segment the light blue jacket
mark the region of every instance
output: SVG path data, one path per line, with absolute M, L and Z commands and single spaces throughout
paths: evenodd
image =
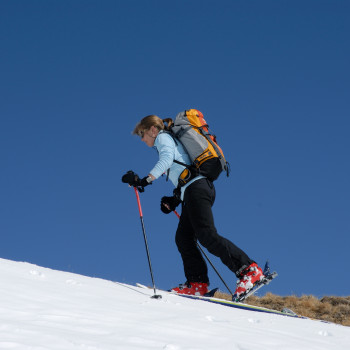
M 170 169 L 169 174 L 169 178 L 176 188 L 178 184 L 178 178 L 179 176 L 185 168 L 185 167 L 172 161 L 176 160 L 186 164 L 192 164 L 188 154 L 180 142 L 175 143 L 173 137 L 166 132 L 160 131 L 157 136 L 153 147 L 158 151 L 159 157 L 158 161 L 150 172 L 156 179 L 160 177 L 163 173 L 167 174 L 167 170 Z M 187 184 L 181 188 L 181 199 L 183 199 L 184 192 L 187 187 L 192 183 L 197 180 L 204 177 L 200 175 L 193 179 Z

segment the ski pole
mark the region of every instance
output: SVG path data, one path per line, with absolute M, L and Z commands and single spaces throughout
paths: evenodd
M 208 256 L 198 242 L 196 241 L 197 246 L 200 250 L 201 252 L 205 257 L 214 270 L 225 286 L 231 295 L 233 295 L 232 291 L 230 289 L 220 274 L 211 261 Z M 180 219 L 180 216 L 176 210 L 174 210 L 175 215 Z
M 156 294 L 156 289 L 153 274 L 152 269 L 150 256 L 149 251 L 145 229 L 144 224 L 142 211 L 140 199 L 139 195 L 138 190 L 135 186 L 134 188 L 138 204 L 139 213 L 140 215 L 141 223 L 143 234 L 145 244 L 147 255 L 150 272 L 153 285 L 154 295 L 150 298 L 156 298 L 154 299 L 162 298 L 162 296 Z

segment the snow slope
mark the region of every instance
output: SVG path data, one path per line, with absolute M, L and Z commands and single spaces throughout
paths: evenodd
M 274 349 L 341 350 L 350 349 L 350 328 L 318 321 L 307 320 L 234 309 L 201 301 L 191 300 L 162 292 L 163 298 L 159 300 L 151 299 L 153 291 L 119 283 L 53 270 L 29 264 L 0 259 L 0 349 L 21 349 L 42 350 L 57 349 L 61 350 L 134 349 L 228 349 L 247 350 Z

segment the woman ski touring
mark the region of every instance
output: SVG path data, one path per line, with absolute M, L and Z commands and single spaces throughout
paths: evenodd
M 238 279 L 235 293 L 236 297 L 247 292 L 253 288 L 254 284 L 264 277 L 262 270 L 246 253 L 229 240 L 218 234 L 214 224 L 212 209 L 215 199 L 215 188 L 213 182 L 201 173 L 197 173 L 191 176 L 187 182 L 183 181 L 183 174 L 186 170 L 185 164 L 190 165 L 191 161 L 188 153 L 183 146 L 168 130 L 172 123 L 171 119 L 163 120 L 155 115 L 149 115 L 142 119 L 133 130 L 133 134 L 138 135 L 147 146 L 155 148 L 158 152 L 159 159 L 146 177 L 141 178 L 131 170 L 122 176 L 122 182 L 138 188 L 143 188 L 151 184 L 163 174 L 167 175 L 175 187 L 174 196 L 165 196 L 161 198 L 161 211 L 166 214 L 170 213 L 175 210 L 178 205 L 182 202 L 182 211 L 176 233 L 175 241 L 182 258 L 186 282 L 172 289 L 176 294 L 203 295 L 207 293 L 209 282 L 207 265 L 197 245 L 197 241 L 212 254 L 220 258 L 223 263 L 235 274 Z

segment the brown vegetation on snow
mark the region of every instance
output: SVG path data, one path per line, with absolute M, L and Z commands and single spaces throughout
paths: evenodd
M 252 305 L 259 306 L 280 311 L 286 308 L 290 309 L 297 314 L 311 318 L 335 323 L 350 327 L 350 296 L 345 297 L 327 296 L 319 299 L 311 295 L 306 295 L 299 297 L 293 295 L 282 297 L 268 292 L 265 296 L 259 297 L 254 295 L 247 298 L 245 303 Z M 217 292 L 214 297 L 231 300 L 231 296 L 228 294 Z

